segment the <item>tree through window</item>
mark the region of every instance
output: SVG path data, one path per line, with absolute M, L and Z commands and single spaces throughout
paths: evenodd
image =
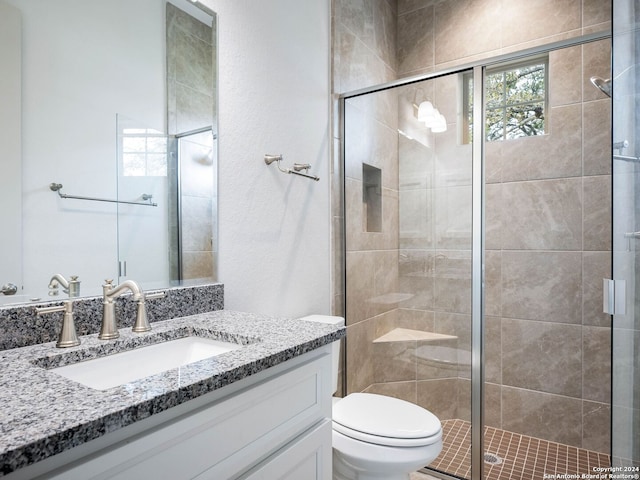
M 548 87 L 548 62 L 546 57 L 523 63 L 497 67 L 487 71 L 485 79 L 485 87 L 486 141 L 504 140 L 544 134 L 547 105 Z M 471 110 L 472 100 L 472 76 L 468 75 L 464 80 L 465 95 L 466 117 L 468 127 L 467 138 L 470 139 L 472 134 L 472 114 Z

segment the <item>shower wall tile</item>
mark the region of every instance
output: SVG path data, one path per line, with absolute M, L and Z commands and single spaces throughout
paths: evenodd
M 527 180 L 572 177 L 576 177 L 582 175 L 582 104 L 576 104 L 552 108 L 548 115 L 548 126 L 547 134 L 504 141 L 502 153 L 502 178 L 503 182 Z
M 175 78 L 177 82 L 193 89 L 207 95 L 211 95 L 211 91 L 213 86 L 213 73 L 214 75 L 212 48 L 211 41 L 205 42 L 189 33 L 176 28 L 174 40 L 179 53 L 175 58 L 176 62 L 175 71 Z M 209 28 L 209 36 L 212 32 Z
M 468 314 L 471 310 L 471 252 L 462 250 L 445 250 L 436 252 L 434 278 L 434 309 L 438 311 L 454 313 L 463 313 Z
M 489 250 L 485 249 L 485 314 L 499 316 L 502 314 L 502 255 L 500 251 L 496 250 Z
M 435 312 L 434 321 L 434 330 L 436 333 L 458 337 L 456 342 L 447 342 L 447 345 L 453 348 L 453 351 L 449 350 L 443 351 L 443 355 L 447 355 L 448 360 L 456 364 L 456 369 L 455 376 L 462 378 L 470 378 L 471 372 L 471 317 L 467 314 L 459 314 L 443 312 Z
M 582 327 L 578 325 L 569 325 L 535 321 L 503 318 L 502 323 L 502 381 L 503 385 L 517 387 L 578 398 L 582 396 Z
M 343 27 L 347 29 L 367 44 L 372 44 L 374 35 L 373 12 L 370 3 L 365 0 L 342 0 L 334 2 L 334 14 L 336 19 L 341 23 Z
M 496 428 L 502 428 L 502 411 L 501 390 L 502 388 L 500 384 L 490 383 L 485 383 L 485 413 L 484 420 L 486 426 L 490 426 Z
M 584 358 L 582 367 L 583 371 L 583 399 L 606 403 L 610 401 L 611 395 L 611 329 L 604 327 L 593 327 L 585 326 L 583 329 L 583 346 Z
M 417 404 L 422 407 L 430 411 L 441 420 L 458 418 L 458 379 L 437 379 L 433 380 L 417 381 Z
M 431 7 L 435 4 L 442 0 L 398 0 L 397 3 L 398 15 L 409 13 L 419 9 Z
M 348 292 L 346 306 L 348 312 L 347 325 L 357 323 L 370 318 L 373 314 L 369 300 L 373 294 L 375 285 L 374 272 L 375 267 L 373 254 L 370 252 L 347 251 L 346 256 L 346 266 L 347 274 L 346 291 Z
M 410 250 L 401 250 L 399 260 L 399 291 L 409 296 L 409 297 L 402 301 L 401 305 L 404 309 L 433 310 L 434 292 L 433 294 L 434 278 L 434 253 L 430 250 Z
M 373 343 L 375 332 L 375 320 L 368 320 L 347 326 L 347 339 L 346 343 L 347 359 L 347 393 L 358 392 L 362 391 L 374 382 L 374 374 L 372 358 L 373 350 Z
M 384 220 L 382 224 L 382 232 L 370 232 L 366 231 L 364 215 L 364 207 L 362 198 L 362 182 L 347 178 L 345 182 L 346 188 L 345 198 L 347 217 L 351 220 L 346 228 L 346 247 L 348 252 L 359 251 L 389 249 L 397 249 L 399 245 L 398 192 L 390 189 L 382 189 L 382 215 Z
M 347 293 L 347 309 L 350 313 L 347 324 L 357 323 L 397 308 L 397 301 L 391 294 L 398 292 L 398 253 L 396 249 L 386 251 L 373 251 L 347 252 Z
M 611 220 L 612 216 L 611 195 L 611 176 L 607 175 L 602 176 L 584 177 L 584 199 L 585 199 L 583 219 L 584 225 L 584 250 L 596 251 L 611 250 Z
M 467 421 L 471 422 L 471 381 L 467 379 L 459 378 L 457 381 L 458 393 L 457 404 L 457 418 Z
M 457 339 L 443 339 L 441 340 L 417 341 L 415 353 L 416 369 L 416 376 L 417 380 L 428 380 L 440 378 L 458 378 L 458 364 Z
M 434 247 L 434 219 L 431 213 L 434 209 L 435 202 L 433 197 L 435 192 L 431 189 L 414 189 L 412 190 L 401 190 L 399 194 L 399 227 L 400 235 L 399 240 L 401 248 L 409 248 L 413 249 L 420 248 L 425 249 Z
M 417 403 L 416 381 L 410 381 L 408 382 L 402 382 L 376 383 L 372 384 L 364 390 L 365 392 L 389 396 L 414 403 Z
M 509 387 L 502 387 L 502 429 L 573 446 L 580 447 L 582 442 L 582 400 L 556 395 Z
M 582 84 L 582 46 L 578 46 L 551 51 L 549 54 L 549 105 L 553 107 L 582 102 L 582 89 L 575 86 Z
M 583 325 L 587 325 L 605 327 L 611 327 L 611 316 L 607 314 L 603 313 L 602 305 L 603 301 L 603 286 L 602 279 L 607 278 L 611 278 L 612 273 L 611 268 L 611 251 L 603 251 L 601 252 L 583 252 Z
M 394 70 L 397 70 L 396 42 L 397 38 L 397 14 L 395 6 L 395 2 L 390 2 L 387 0 L 370 0 L 366 2 L 373 10 L 373 20 L 374 24 L 373 33 L 373 40 L 374 50 L 381 59 Z
M 584 175 L 611 175 L 611 101 L 609 98 L 584 103 L 583 108 L 583 124 L 584 132 L 583 153 Z
M 589 26 L 609 22 L 611 21 L 611 12 L 612 4 L 611 0 L 583 0 L 583 26 Z
M 485 320 L 485 331 L 484 335 L 485 349 L 485 381 L 491 383 L 500 385 L 502 382 L 502 318 L 495 316 L 487 316 Z
M 374 342 L 372 352 L 373 357 L 374 382 L 379 383 L 401 381 L 416 381 L 416 340 L 410 341 Z
M 398 140 L 397 129 L 393 129 L 349 103 L 345 112 L 345 120 L 347 125 L 345 145 L 345 154 L 347 161 L 345 165 L 345 177 L 362 180 L 362 163 L 382 169 L 382 183 L 384 187 L 398 190 L 398 164 L 397 160 L 398 150 Z
M 575 324 L 582 324 L 582 256 L 580 252 L 518 252 L 504 251 L 502 255 L 502 315 L 506 317 Z
M 213 279 L 216 268 L 214 262 L 214 253 L 210 251 L 184 251 L 182 258 L 182 269 L 184 279 Z
M 501 48 L 501 31 L 503 27 L 498 19 L 503 18 L 504 10 L 503 2 L 497 2 L 489 0 L 460 0 L 453 2 L 449 1 L 438 3 L 435 7 L 435 63 L 439 64 L 456 60 Z
M 502 203 L 506 208 L 502 208 L 502 248 L 513 250 L 582 250 L 582 180 L 577 178 L 505 183 L 502 187 Z
M 419 69 L 434 65 L 434 17 L 432 8 L 422 8 L 413 11 L 408 15 L 399 15 L 397 21 L 397 30 L 399 34 L 397 41 L 397 52 L 398 72 L 400 76 Z
M 504 161 L 503 150 L 503 144 L 506 142 L 497 141 L 485 143 L 485 184 L 492 184 L 502 182 L 502 166 Z
M 436 247 L 442 249 L 471 249 L 471 222 L 472 218 L 471 205 L 471 186 L 453 186 L 435 189 L 435 239 Z
M 581 2 L 573 0 L 538 0 L 534 2 L 514 2 L 510 1 L 500 2 L 501 8 L 498 18 L 502 19 L 502 47 L 524 43 L 533 40 L 539 40 L 581 28 Z
M 374 52 L 371 45 L 366 43 L 338 21 L 334 31 L 334 42 L 333 75 L 334 93 L 343 93 L 372 85 L 384 83 L 396 79 L 395 71 L 381 60 Z
M 402 328 L 425 332 L 434 332 L 434 312 L 430 311 L 404 308 L 400 308 L 388 314 L 376 317 L 376 338 L 385 334 L 396 328 Z
M 584 95 L 583 102 L 600 99 L 607 99 L 608 97 L 598 89 L 593 87 L 590 81 L 590 76 L 598 76 L 604 79 L 611 78 L 611 43 L 608 39 L 595 42 L 591 42 L 582 46 L 583 50 L 583 89 Z
M 439 77 L 434 80 L 435 85 L 434 104 L 444 116 L 451 127 L 447 133 L 451 132 L 455 135 L 453 139 L 457 145 L 457 127 L 459 104 L 459 99 L 462 93 L 459 75 L 446 75 L 448 76 Z M 471 170 L 471 152 L 469 151 L 467 155 L 468 170 Z M 439 134 L 435 136 L 440 139 L 443 134 Z M 468 148 L 470 151 L 470 145 Z
M 607 403 L 600 403 L 583 401 L 583 429 L 582 448 L 607 454 L 610 454 L 611 446 L 611 406 Z
M 499 250 L 502 249 L 503 227 L 503 210 L 505 205 L 503 198 L 503 184 L 485 184 L 485 249 Z
M 437 154 L 435 157 L 435 187 L 470 186 L 472 181 L 472 148 L 470 144 L 459 144 L 457 127 L 453 126 L 446 131 L 435 136 L 435 147 Z

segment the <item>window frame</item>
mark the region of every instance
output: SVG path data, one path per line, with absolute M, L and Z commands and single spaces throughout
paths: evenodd
M 536 136 L 540 136 L 548 134 L 549 102 L 549 58 L 548 54 L 544 54 L 519 60 L 498 64 L 486 69 L 484 77 L 510 71 L 518 68 L 535 66 L 540 64 L 544 65 L 544 97 L 532 102 L 526 102 L 508 103 L 506 100 L 506 91 L 502 91 L 502 103 L 497 107 L 487 108 L 486 101 L 483 107 L 485 123 L 487 117 L 486 113 L 490 110 L 503 110 L 503 134 L 498 138 L 490 139 L 485 136 L 485 142 L 501 141 Z M 538 135 L 528 135 L 511 138 L 507 138 L 506 134 L 506 130 L 508 123 L 506 113 L 510 107 L 535 103 L 543 103 L 543 108 L 544 122 L 542 132 Z M 462 100 L 463 104 L 461 124 L 463 129 L 462 134 L 462 143 L 469 144 L 472 140 L 472 128 L 471 117 L 473 105 L 471 96 L 473 74 L 466 72 L 461 75 Z

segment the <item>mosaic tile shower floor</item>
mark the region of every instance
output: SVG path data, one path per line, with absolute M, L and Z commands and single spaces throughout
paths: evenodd
M 490 427 L 485 427 L 485 452 L 499 457 L 499 463 L 490 464 L 485 460 L 485 480 L 541 480 L 555 478 L 572 478 L 567 475 L 588 475 L 598 475 L 597 468 L 610 466 L 610 459 L 608 455 L 535 438 Z M 471 436 L 470 422 L 455 419 L 443 421 L 443 450 L 437 459 L 428 466 L 433 469 L 463 478 L 470 478 L 471 456 L 470 448 Z

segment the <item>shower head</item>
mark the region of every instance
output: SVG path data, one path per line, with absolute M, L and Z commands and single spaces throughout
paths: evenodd
M 590 79 L 591 83 L 601 91 L 609 97 L 611 97 L 612 89 L 612 83 L 611 79 L 602 79 L 601 77 L 593 76 Z

